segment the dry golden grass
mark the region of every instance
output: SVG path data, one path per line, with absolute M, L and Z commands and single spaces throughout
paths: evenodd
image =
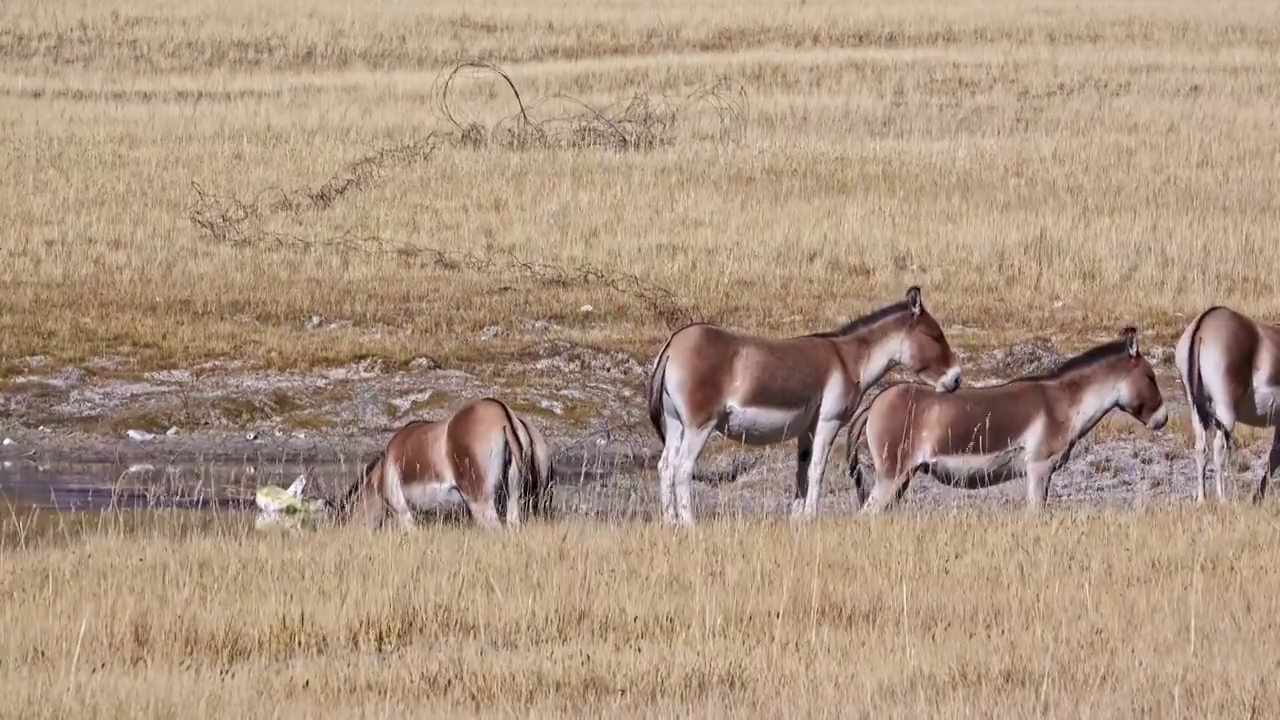
M 980 348 L 1038 331 L 1111 336 L 1123 322 L 1139 322 L 1167 342 L 1192 313 L 1215 301 L 1273 317 L 1280 309 L 1275 229 L 1279 227 L 1280 9 L 1268 0 L 1140 2 L 914 0 L 852 7 L 832 2 L 734 4 L 709 0 L 650 3 L 503 1 L 479 9 L 448 3 L 257 2 L 252 0 L 88 3 L 8 3 L 0 14 L 0 122 L 5 138 L 0 179 L 0 358 L 39 352 L 68 360 L 117 351 L 155 363 L 184 363 L 225 355 L 280 365 L 338 361 L 372 353 L 402 359 L 425 353 L 460 362 L 492 350 L 519 353 L 524 319 L 553 319 L 565 337 L 652 353 L 668 327 L 645 303 L 593 281 L 548 282 L 504 271 L 479 272 L 391 254 L 340 251 L 329 239 L 345 233 L 493 257 L 507 250 L 526 260 L 628 272 L 669 289 L 700 316 L 770 333 L 807 332 L 898 298 L 914 282 L 959 344 Z M 738 143 L 725 145 L 699 127 L 678 126 L 671 146 L 650 151 L 454 149 L 387 171 L 325 210 L 274 214 L 261 227 L 303 238 L 308 250 L 221 246 L 191 226 L 192 180 L 211 192 L 249 197 L 263 187 L 317 188 L 337 170 L 371 151 L 417 140 L 448 126 L 432 109 L 433 85 L 455 60 L 474 56 L 500 63 L 529 99 L 565 93 L 602 108 L 639 92 L 684 94 L 722 75 L 744 83 L 751 111 Z M 473 117 L 490 123 L 516 109 L 508 92 L 477 80 L 455 96 Z M 353 321 L 351 328 L 316 334 L 303 328 L 310 314 Z M 513 331 L 497 343 L 480 344 L 479 330 L 493 324 Z
M 0 558 L 0 694 L 6 714 L 28 718 L 80 716 L 336 717 L 471 714 L 488 716 L 637 715 L 1093 717 L 1269 717 L 1280 711 L 1275 642 L 1280 586 L 1273 550 L 1280 538 L 1272 511 L 1184 509 L 1144 513 L 1055 514 L 1043 519 L 975 514 L 923 517 L 906 513 L 869 522 L 829 519 L 798 531 L 779 521 L 706 522 L 687 535 L 647 525 L 609 526 L 574 521 L 503 535 L 428 527 L 412 535 L 326 532 L 293 539 L 247 534 L 241 521 L 224 517 L 198 533 L 161 522 L 127 528 L 114 519 L 84 535 L 52 533 L 20 547 L 8 532 Z
M 955 344 L 980 349 L 1036 332 L 1092 341 L 1134 321 L 1168 343 L 1192 314 L 1216 301 L 1273 318 L 1279 311 L 1280 5 L 1269 1 L 918 0 L 877 4 L 687 1 L 433 3 L 57 0 L 0 6 L 0 364 L 31 353 L 72 361 L 107 352 L 173 365 L 227 356 L 274 365 L 312 365 L 374 354 L 402 361 L 425 353 L 454 364 L 491 352 L 521 358 L 525 320 L 550 319 L 562 338 L 653 353 L 670 321 L 631 293 L 573 271 L 583 264 L 664 286 L 699 316 L 769 333 L 809 332 L 895 299 L 917 282 Z M 208 527 L 157 516 L 138 525 L 31 531 L 15 517 L 0 526 L 0 712 L 27 718 L 118 715 L 259 717 L 265 707 L 296 717 L 424 714 L 640 714 L 1092 716 L 1275 716 L 1276 529 L 1269 509 L 1188 510 L 1042 517 L 900 516 L 867 522 L 830 518 L 803 530 L 765 521 L 705 523 L 691 535 L 573 521 L 501 536 L 450 527 L 370 539 L 336 531 L 289 541 L 246 534 L 242 520 L 216 517 Z M 267 187 L 316 189 L 351 161 L 449 128 L 432 108 L 438 79 L 456 60 L 477 57 L 500 63 L 528 99 L 565 93 L 600 108 L 643 92 L 682 95 L 725 75 L 746 86 L 751 115 L 729 144 L 702 124 L 677 123 L 657 150 L 451 148 L 384 170 L 325 209 L 267 212 L 239 246 L 220 242 L 192 225 L 193 186 L 248 200 Z M 456 101 L 485 124 L 515 111 L 510 94 L 490 81 L 461 86 Z M 563 283 L 519 273 L 503 254 L 570 270 Z M 335 331 L 307 331 L 310 315 L 353 322 Z M 451 251 L 447 263 L 428 252 L 379 253 L 385 246 Z M 478 340 L 491 324 L 509 331 L 493 343 Z M 302 247 L 273 245 L 270 233 L 300 239 Z M 483 272 L 459 254 L 500 262 Z M 333 238 L 378 237 L 353 249 Z

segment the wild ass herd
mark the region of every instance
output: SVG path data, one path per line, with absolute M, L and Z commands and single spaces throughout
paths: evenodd
M 949 486 L 973 489 L 1024 479 L 1029 511 L 1043 510 L 1053 473 L 1067 463 L 1075 446 L 1112 410 L 1118 409 L 1159 432 L 1170 416 L 1152 367 L 1140 351 L 1136 328 L 1126 326 L 1118 339 L 1071 357 L 1054 370 L 984 387 L 961 387 L 961 368 L 939 324 L 924 306 L 920 288 L 912 286 L 903 301 L 876 310 L 833 331 L 780 339 L 744 334 L 709 323 L 691 324 L 671 334 L 653 362 L 647 395 L 649 418 L 663 445 L 658 471 L 661 520 L 672 525 L 692 525 L 691 484 L 696 462 L 713 433 L 754 447 L 797 440 L 797 460 L 792 517 L 803 520 L 816 514 L 826 462 L 837 434 L 847 426 L 849 469 L 862 513 L 880 513 L 896 504 L 915 475 L 926 474 Z M 550 516 L 555 475 L 550 451 L 539 429 L 500 400 L 484 397 L 437 421 L 412 421 L 398 430 L 335 507 L 337 522 L 379 525 L 392 514 L 403 528 L 414 527 L 414 512 L 461 500 L 482 527 L 518 526 L 525 516 Z M 1218 497 L 1224 499 L 1224 476 L 1236 424 L 1273 428 L 1280 399 L 1280 326 L 1261 323 L 1223 306 L 1214 306 L 1194 317 L 1177 342 L 1175 361 L 1192 415 L 1199 502 L 1205 501 L 1208 447 L 1212 445 Z M 855 414 L 864 394 L 897 365 L 928 383 L 907 381 L 888 387 Z M 1274 431 L 1267 465 L 1252 500 L 1262 501 L 1269 479 L 1280 465 L 1280 431 Z M 876 474 L 868 489 L 857 456 L 864 436 Z M 300 496 L 301 482 L 287 492 Z

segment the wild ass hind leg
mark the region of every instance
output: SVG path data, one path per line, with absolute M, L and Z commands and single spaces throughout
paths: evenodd
M 860 511 L 863 515 L 880 515 L 892 509 L 898 504 L 908 487 L 911 478 L 914 472 L 908 469 L 891 475 L 878 475 L 877 479 Z
M 505 526 L 511 529 L 518 528 L 522 521 L 521 514 L 525 496 L 524 487 L 527 478 L 530 477 L 531 467 L 527 467 L 523 460 L 517 461 L 513 458 L 504 477 L 500 478 L 499 482 L 505 483 L 505 503 L 506 507 Z
M 1254 505 L 1263 502 L 1269 481 L 1280 468 L 1280 426 L 1276 426 L 1274 430 L 1266 467 L 1260 479 L 1252 498 Z
M 1194 449 L 1194 459 L 1196 471 L 1196 502 L 1203 505 L 1206 501 L 1208 460 L 1210 436 L 1216 430 L 1211 426 L 1207 428 L 1193 415 Z
M 1220 429 L 1214 436 L 1212 444 L 1213 448 L 1213 459 L 1218 503 L 1227 503 L 1226 490 L 1226 474 L 1229 470 L 1231 465 L 1231 457 L 1234 439 L 1228 426 Z
M 813 438 L 807 470 L 806 494 L 801 518 L 807 520 L 816 517 L 826 463 L 832 446 L 841 426 L 839 420 L 818 420 Z
M 1046 507 L 1049 489 L 1054 465 L 1049 461 L 1028 463 L 1026 471 L 1027 499 L 1027 510 L 1029 514 L 1038 514 L 1043 513 Z
M 396 516 L 399 528 L 403 531 L 412 531 L 416 526 L 416 521 L 405 497 L 403 483 L 403 469 L 397 462 L 388 462 L 384 473 L 384 486 L 385 500 L 388 507 Z
M 867 442 L 875 470 L 875 482 L 862 505 L 860 513 L 866 515 L 880 515 L 896 506 L 906 491 L 912 478 L 918 470 L 924 467 L 920 462 L 912 462 L 912 451 L 907 443 L 893 443 L 894 448 L 891 452 L 887 446 L 878 451 L 868 428 Z
M 685 428 L 679 448 L 674 458 L 674 483 L 677 525 L 691 526 L 693 522 L 691 502 L 691 485 L 696 463 L 701 453 L 715 428 L 715 422 L 708 422 L 703 428 Z
M 466 502 L 471 515 L 478 525 L 486 529 L 500 529 L 503 525 L 499 515 L 493 497 L 473 500 L 469 499 Z
M 660 505 L 661 520 L 666 524 L 673 525 L 677 523 L 675 496 L 675 462 L 684 433 L 683 424 L 677 419 L 668 414 L 664 446 L 658 465 Z
M 872 458 L 875 469 L 875 481 L 861 507 L 860 514 L 869 515 L 881 515 L 896 506 L 905 492 L 913 475 L 917 472 L 915 466 L 905 463 L 901 451 L 895 453 L 896 457 L 882 457 L 872 447 Z

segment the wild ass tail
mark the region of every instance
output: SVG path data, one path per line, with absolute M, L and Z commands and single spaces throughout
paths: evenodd
M 531 465 L 528 472 L 534 488 L 529 504 L 532 513 L 544 518 L 551 517 L 554 496 L 555 472 L 554 459 L 543 435 L 535 428 L 531 430 L 529 424 L 522 420 L 522 424 L 529 439 L 529 457 Z
M 1203 429 L 1208 430 L 1215 427 L 1226 434 L 1226 430 L 1214 413 L 1204 388 L 1204 383 L 1200 368 L 1200 348 L 1202 340 L 1199 333 L 1204 319 L 1208 314 L 1218 309 L 1217 305 L 1201 313 L 1193 325 L 1188 346 L 1186 362 L 1187 374 L 1187 393 L 1197 420 Z
M 669 346 L 677 333 L 673 333 L 664 345 L 656 358 L 651 372 L 648 389 L 648 407 L 650 420 L 661 442 L 665 443 L 665 432 L 663 418 L 663 401 L 666 363 Z
M 848 472 L 850 478 L 859 493 L 861 500 L 861 490 L 863 486 L 863 473 L 859 461 L 859 445 L 869 415 L 870 403 L 865 407 L 856 413 L 849 426 L 847 437 L 847 457 L 849 465 Z
M 849 424 L 847 432 L 847 445 L 848 473 L 857 494 L 859 506 L 865 503 L 868 493 L 865 487 L 864 476 L 859 460 L 859 447 L 864 430 L 869 418 L 869 413 L 875 401 L 890 388 L 886 387 L 878 392 L 857 411 Z
M 358 477 L 353 480 L 342 495 L 332 505 L 335 511 L 334 516 L 337 524 L 345 524 L 355 521 L 356 516 L 373 526 L 380 525 L 388 506 L 382 490 L 382 475 L 386 454 L 383 449 L 366 463 Z
M 505 515 L 507 524 L 518 524 L 522 498 L 530 472 L 534 467 L 532 455 L 532 444 L 512 411 L 504 402 L 494 399 L 504 411 L 505 417 L 502 477 L 505 483 L 505 498 L 506 502 Z
M 553 509 L 553 488 L 555 481 L 555 467 L 554 458 L 549 452 L 547 458 L 547 462 L 543 476 L 540 480 L 539 487 L 538 505 L 540 514 L 545 517 L 549 517 Z

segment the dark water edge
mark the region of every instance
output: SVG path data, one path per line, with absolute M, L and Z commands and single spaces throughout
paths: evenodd
M 251 532 L 256 511 L 253 500 L 256 489 L 269 484 L 285 487 L 301 474 L 308 475 L 307 496 L 335 499 L 359 476 L 368 457 L 339 462 L 309 462 L 302 458 L 279 459 L 191 460 L 106 461 L 99 457 L 86 459 L 48 454 L 38 457 L 8 457 L 0 460 L 0 548 L 23 547 L 95 533 L 184 535 L 188 532 Z M 613 520 L 633 519 L 651 514 L 637 473 L 652 472 L 652 457 L 600 448 L 588 453 L 565 453 L 555 457 L 558 511 Z

